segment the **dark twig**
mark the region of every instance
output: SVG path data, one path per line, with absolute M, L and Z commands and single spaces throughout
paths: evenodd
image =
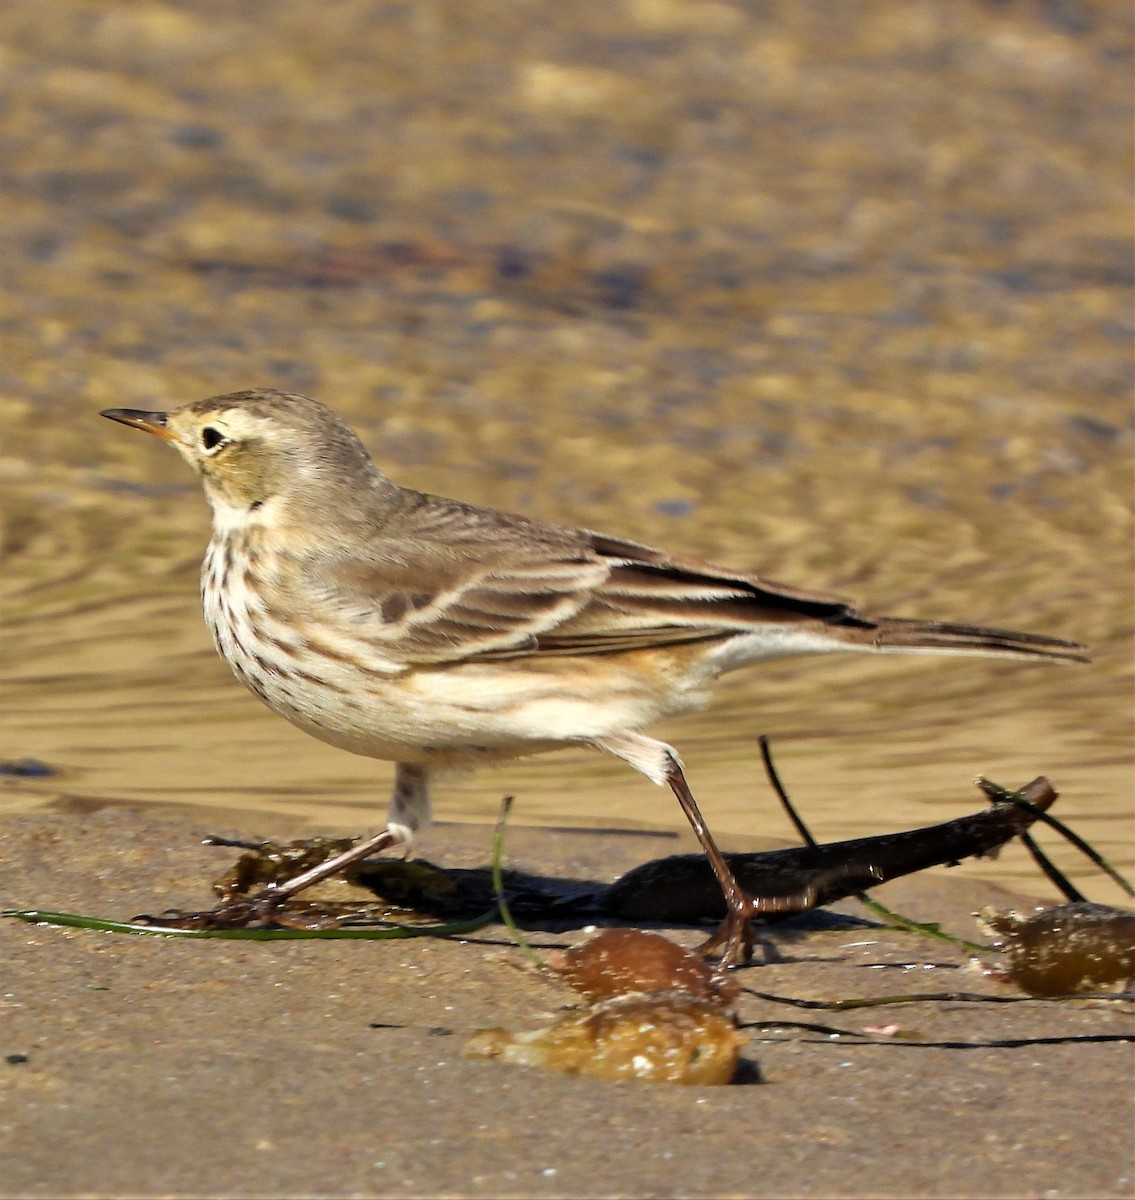
M 1135 897 L 1135 888 L 1107 862 L 1105 858 L 1089 844 L 1062 822 L 1036 806 L 1020 793 L 1007 790 L 983 777 L 977 781 L 977 785 L 991 801 L 1009 802 L 1023 808 L 1060 833 L 1105 873 L 1129 896 Z
M 1070 902 L 1081 902 L 1087 900 L 1064 874 L 1048 857 L 1028 832 L 1022 832 L 1019 837 L 1043 873 L 1064 896 Z
M 893 911 L 863 891 L 849 888 L 851 894 L 890 926 L 960 946 L 972 953 L 986 953 L 992 950 L 990 946 L 949 935 L 942 931 L 938 924 L 917 922 Z M 769 740 L 766 735 L 760 735 L 758 741 L 763 761 L 769 780 L 795 827 L 808 846 L 815 848 L 818 844 L 793 804 L 777 772 L 773 762 Z
M 816 848 L 818 844 L 793 804 L 780 778 L 773 761 L 768 736 L 763 734 L 758 737 L 758 742 L 767 777 L 799 835 L 806 845 Z

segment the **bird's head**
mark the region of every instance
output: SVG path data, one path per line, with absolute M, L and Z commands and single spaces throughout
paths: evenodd
M 375 466 L 359 439 L 330 409 L 313 399 L 263 388 L 209 398 L 167 412 L 114 408 L 102 411 L 103 416 L 150 433 L 171 444 L 201 477 L 217 523 L 243 524 L 272 512 L 278 520 L 326 518 L 329 524 L 353 503 L 365 501 L 375 490 L 390 486 Z

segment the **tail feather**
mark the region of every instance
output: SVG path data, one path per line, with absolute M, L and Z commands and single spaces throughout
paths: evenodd
M 1083 662 L 1091 661 L 1090 650 L 1083 645 L 1047 636 L 985 627 L 911 619 L 886 617 L 868 621 L 858 630 L 856 639 L 871 645 L 882 651 L 923 651 Z

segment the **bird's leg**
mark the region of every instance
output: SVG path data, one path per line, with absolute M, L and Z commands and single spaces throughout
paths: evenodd
M 303 891 L 371 855 L 396 846 L 410 847 L 415 831 L 429 821 L 428 774 L 423 766 L 399 763 L 396 768 L 396 780 L 386 829 L 377 834 L 279 884 L 270 884 L 254 895 L 237 897 L 206 913 L 194 914 L 205 927 L 242 927 L 278 923 L 280 910 L 285 903 Z
M 709 831 L 681 767 L 681 761 L 673 747 L 638 733 L 615 733 L 606 738 L 595 738 L 593 745 L 622 760 L 656 784 L 668 784 L 691 825 L 725 898 L 726 916 L 716 933 L 697 950 L 707 956 L 721 946 L 721 967 L 730 967 L 752 959 L 752 918 L 766 912 L 783 912 L 786 899 L 770 900 L 750 895 L 741 887 Z M 793 913 L 806 903 L 805 896 L 791 896 L 787 901 Z
M 668 784 L 678 800 L 698 839 L 722 891 L 727 911 L 726 917 L 719 929 L 698 951 L 706 956 L 719 950 L 722 966 L 727 967 L 751 960 L 753 940 L 750 924 L 753 917 L 766 914 L 805 911 L 815 904 L 815 889 L 805 889 L 789 896 L 767 897 L 750 896 L 739 884 L 706 825 L 686 780 L 681 762 L 672 747 L 637 733 L 624 733 L 593 740 L 594 745 L 620 758 L 657 784 Z
M 772 897 L 751 896 L 739 884 L 706 825 L 687 783 L 681 764 L 672 750 L 668 756 L 666 778 L 699 841 L 722 891 L 728 914 L 715 933 L 698 948 L 698 953 L 707 956 L 719 950 L 722 967 L 728 967 L 751 960 L 753 949 L 751 922 L 754 917 L 775 913 L 790 913 L 806 911 L 815 906 L 817 891 L 812 885 L 797 894 Z
M 344 851 L 279 885 L 271 885 L 250 900 L 254 902 L 271 902 L 277 905 L 316 883 L 373 854 L 395 846 L 403 846 L 408 853 L 415 832 L 430 821 L 428 776 L 425 768 L 419 765 L 399 763 L 396 767 L 395 785 L 386 828 L 383 832 Z
M 394 788 L 388 813 L 387 830 L 400 835 L 408 850 L 417 831 L 431 823 L 431 813 L 428 772 L 426 766 L 409 763 L 397 763 Z
M 207 928 L 239 928 L 283 924 L 281 910 L 286 902 L 304 890 L 372 854 L 405 843 L 401 831 L 387 828 L 374 837 L 367 839 L 279 884 L 270 884 L 255 894 L 238 896 L 207 912 L 194 914 L 198 925 Z
M 686 780 L 680 761 L 671 753 L 667 767 L 667 782 L 674 793 L 702 848 L 722 891 L 728 914 L 716 933 L 699 948 L 698 952 L 706 956 L 721 947 L 721 963 L 726 967 L 751 960 L 753 944 L 750 920 L 762 911 L 760 900 L 747 894 L 739 884 L 706 825 Z
M 387 828 L 377 835 L 360 842 L 282 883 L 270 885 L 249 899 L 254 903 L 269 903 L 273 906 L 277 906 L 317 883 L 342 871 L 347 867 L 385 849 L 403 844 L 404 840 L 398 831 Z

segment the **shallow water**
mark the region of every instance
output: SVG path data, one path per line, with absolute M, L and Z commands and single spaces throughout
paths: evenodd
M 1127 25 L 1107 6 L 679 5 L 666 0 L 560 6 L 276 3 L 270 28 L 251 4 L 65 3 L 5 13 L 9 92 L 0 396 L 4 623 L 1 759 L 39 759 L 53 775 L 0 778 L 4 809 L 133 801 L 191 804 L 269 834 L 380 824 L 391 768 L 318 745 L 261 708 L 214 657 L 196 605 L 196 575 L 208 520 L 197 486 L 166 448 L 96 418 L 107 404 L 155 409 L 246 386 L 275 386 L 317 394 L 355 424 L 388 474 L 412 486 L 613 532 L 860 599 L 870 611 L 999 624 L 1092 642 L 1097 660 L 1085 668 L 903 658 L 786 661 L 728 680 L 713 710 L 657 731 L 678 745 L 711 825 L 730 845 L 792 834 L 761 777 L 754 738 L 768 732 L 793 795 L 824 840 L 939 820 L 978 806 L 977 773 L 1011 786 L 1045 772 L 1064 794 L 1056 811 L 1118 861 L 1132 864 L 1131 324 Z M 503 791 L 518 794 L 517 821 L 682 828 L 671 798 L 596 754 L 569 753 L 454 782 L 438 795 L 440 818 L 490 820 Z M 1021 850 L 965 870 L 1048 894 Z

